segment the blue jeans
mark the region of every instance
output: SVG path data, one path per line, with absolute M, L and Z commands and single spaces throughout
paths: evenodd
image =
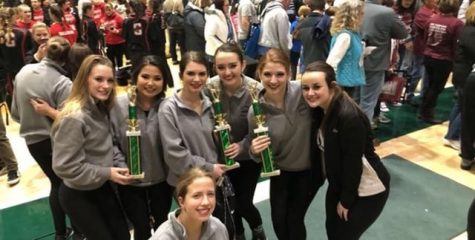
M 363 111 L 369 119 L 373 119 L 374 109 L 377 103 L 380 94 L 381 94 L 385 76 L 385 70 L 377 71 L 371 71 L 365 70 L 366 82 L 364 86 L 357 87 L 356 91 L 354 96 L 356 101 L 360 106 Z
M 421 94 L 421 96 L 423 96 L 427 89 L 428 85 L 428 80 L 427 75 L 425 72 L 425 68 L 423 62 L 425 57 L 421 56 L 415 55 L 411 53 L 412 57 L 412 66 L 411 68 L 407 68 L 408 74 L 409 72 L 409 77 L 408 81 L 409 81 L 408 87 L 406 91 L 407 100 L 411 100 L 414 95 L 415 90 L 421 78 L 423 79 Z M 407 65 L 407 63 L 403 63 L 401 67 L 402 70 L 407 70 L 403 68 Z M 409 61 L 410 56 L 406 56 L 408 57 L 405 57 L 405 61 Z
M 445 135 L 445 139 L 452 140 L 460 140 L 461 122 L 461 108 L 459 99 L 456 99 L 456 100 L 449 116 L 449 124 L 447 134 Z

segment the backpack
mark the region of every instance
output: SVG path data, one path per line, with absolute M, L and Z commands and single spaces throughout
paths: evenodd
M 183 16 L 177 11 L 176 10 L 176 3 L 175 1 L 172 10 L 172 12 L 167 14 L 166 17 L 166 21 L 167 27 L 171 30 L 183 30 L 184 28 L 184 16 Z
M 183 30 L 184 28 L 184 17 L 177 12 L 176 13 L 175 11 L 167 15 L 166 21 L 167 27 L 171 30 Z
M 252 24 L 250 28 L 248 40 L 246 42 L 244 48 L 244 55 L 248 56 L 254 59 L 256 59 L 258 54 L 258 47 L 259 49 L 258 43 L 261 29 L 260 28 L 260 24 L 255 23 L 253 24 Z

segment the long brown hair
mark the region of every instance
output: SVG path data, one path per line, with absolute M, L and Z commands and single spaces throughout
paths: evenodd
M 91 99 L 89 90 L 88 79 L 94 67 L 98 65 L 102 65 L 107 66 L 113 69 L 112 62 L 106 57 L 99 55 L 90 55 L 84 59 L 78 71 L 76 78 L 75 78 L 71 92 L 69 96 L 65 101 L 63 109 L 60 112 L 53 126 L 53 129 L 59 123 L 62 118 L 79 113 L 81 109 L 83 109 Z M 108 99 L 105 101 L 103 103 L 107 109 L 111 109 L 113 105 L 116 94 L 115 86 L 118 84 L 114 80 L 114 85 Z

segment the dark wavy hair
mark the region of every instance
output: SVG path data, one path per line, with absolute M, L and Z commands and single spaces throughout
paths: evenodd
M 169 67 L 166 61 L 163 60 L 155 55 L 146 55 L 142 57 L 141 57 L 133 67 L 132 76 L 131 80 L 133 84 L 137 83 L 138 76 L 143 68 L 148 65 L 151 65 L 157 67 L 160 71 L 162 75 L 164 83 L 162 92 L 157 97 L 161 98 L 165 97 L 166 89 L 167 91 L 167 86 L 173 87 L 173 78 Z

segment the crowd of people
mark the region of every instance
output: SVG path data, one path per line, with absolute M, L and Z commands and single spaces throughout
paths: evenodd
M 252 201 L 266 153 L 270 152 L 273 163 L 280 173 L 270 178 L 270 216 L 277 239 L 307 239 L 305 216 L 320 187 L 328 180 L 325 202 L 326 218 L 325 223 L 327 239 L 359 239 L 381 214 L 390 193 L 390 175 L 375 152 L 373 132 L 378 123 L 387 122 L 381 113 L 379 97 L 388 71 L 403 70 L 408 82 L 402 102 L 419 107 L 418 119 L 430 124 L 442 123 L 435 115 L 437 100 L 452 72 L 457 99 L 451 114 L 445 144 L 461 149 L 461 169 L 471 170 L 475 156 L 472 94 L 475 64 L 475 4 L 468 1 L 446 0 L 399 0 L 395 2 L 374 0 L 343 0 L 339 1 L 307 0 L 232 1 L 228 0 L 154 0 L 148 1 L 50 0 L 5 1 L 0 13 L 0 93 L 11 111 L 12 118 L 20 124 L 20 136 L 24 138 L 29 151 L 51 183 L 49 202 L 55 230 L 55 239 L 130 239 L 130 228 L 134 229 L 134 239 L 246 239 L 244 220 L 249 226 L 253 240 L 265 239 L 271 229 L 264 229 L 261 214 Z M 12 186 L 20 181 L 17 163 L 6 134 L 3 117 L 0 123 L 0 172 L 8 175 L 8 184 Z M 133 177 L 130 170 L 129 119 L 132 114 L 136 115 L 140 132 L 140 160 L 144 178 Z M 134 96 L 117 94 L 116 74 L 127 68 L 125 59 L 130 61 L 130 83 Z M 167 36 L 171 62 L 178 65 L 181 87 L 168 97 L 165 91 L 174 84 L 165 49 Z M 229 143 L 225 148 L 216 132 L 219 111 L 223 112 L 229 128 Z M 251 44 L 253 30 L 258 29 L 256 60 L 243 54 Z M 255 62 L 256 75 L 246 75 L 246 62 Z M 238 169 L 229 169 L 224 158 L 231 158 L 240 164 Z M 423 79 L 421 97 L 414 98 L 419 79 Z M 267 133 L 255 132 L 264 119 Z M 179 208 L 169 213 L 174 198 Z M 475 237 L 473 230 L 469 225 L 469 237 Z

